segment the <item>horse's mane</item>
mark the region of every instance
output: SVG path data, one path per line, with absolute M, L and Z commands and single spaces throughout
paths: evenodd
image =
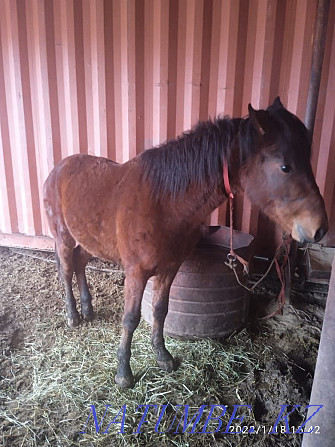
M 203 122 L 199 122 L 192 130 L 185 132 L 176 139 L 167 142 L 157 147 L 144 151 L 140 156 L 140 162 L 144 178 L 149 181 L 154 197 L 160 198 L 170 195 L 174 198 L 178 195 L 183 194 L 190 183 L 203 184 L 214 186 L 218 185 L 222 176 L 223 158 L 230 160 L 230 152 L 233 141 L 238 131 L 240 119 L 231 119 L 226 117 L 213 119 Z
M 217 118 L 199 122 L 192 130 L 185 132 L 177 138 L 159 146 L 145 151 L 139 157 L 143 176 L 150 184 L 153 196 L 157 199 L 170 195 L 174 198 L 183 194 L 191 183 L 213 187 L 217 186 L 222 178 L 222 168 L 224 158 L 230 165 L 233 142 L 238 148 L 238 152 L 234 152 L 235 158 L 239 158 L 239 166 L 244 165 L 254 152 L 257 145 L 258 134 L 256 128 L 249 118 L 232 119 L 228 117 Z M 278 97 L 268 109 L 257 112 L 267 129 L 269 136 L 269 146 L 274 137 L 278 140 L 277 149 L 282 152 L 283 160 L 294 160 L 296 167 L 305 166 L 309 162 L 311 145 L 309 136 L 306 128 L 301 121 L 282 106 Z

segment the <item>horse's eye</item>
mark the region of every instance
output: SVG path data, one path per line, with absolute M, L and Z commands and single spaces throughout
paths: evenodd
M 291 170 L 291 166 L 289 165 L 283 165 L 282 164 L 281 169 L 284 173 L 289 173 Z

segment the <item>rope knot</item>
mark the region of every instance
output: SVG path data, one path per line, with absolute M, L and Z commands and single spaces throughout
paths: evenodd
M 237 268 L 237 259 L 235 255 L 231 253 L 228 253 L 227 257 L 227 261 L 225 263 L 229 268 L 233 270 Z

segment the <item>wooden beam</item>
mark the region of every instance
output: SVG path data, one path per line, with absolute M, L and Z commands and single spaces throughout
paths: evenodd
M 54 250 L 54 241 L 51 237 L 37 236 L 29 236 L 17 233 L 13 234 L 0 233 L 0 246 L 13 247 L 41 250 L 52 251 Z

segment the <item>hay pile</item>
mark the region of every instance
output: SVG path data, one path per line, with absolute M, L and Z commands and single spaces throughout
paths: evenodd
M 214 439 L 212 435 L 191 433 L 192 423 L 183 435 L 183 417 L 185 405 L 189 405 L 189 421 L 202 405 L 208 405 L 196 429 L 201 431 L 209 412 L 210 404 L 228 404 L 224 395 L 236 394 L 234 404 L 244 404 L 238 392 L 242 382 L 252 382 L 254 370 L 257 366 L 257 360 L 250 341 L 243 340 L 243 333 L 231 339 L 225 348 L 219 342 L 207 340 L 192 342 L 180 341 L 167 337 L 167 348 L 181 361 L 178 370 L 170 374 L 163 373 L 156 365 L 153 351 L 150 345 L 150 328 L 143 321 L 134 336 L 132 366 L 137 382 L 133 390 L 122 391 L 116 387 L 113 379 L 116 369 L 116 347 L 119 340 L 119 330 L 106 323 L 102 325 L 87 324 L 74 331 L 69 331 L 51 323 L 37 325 L 36 340 L 26 345 L 24 349 L 12 356 L 13 371 L 19 371 L 29 365 L 31 382 L 9 402 L 12 385 L 19 382 L 14 378 L 0 394 L 8 405 L 3 416 L 12 428 L 6 434 L 8 440 L 15 431 L 15 437 L 19 436 L 24 446 L 36 446 L 47 445 L 54 446 L 161 445 L 192 446 L 203 445 L 204 437 Z M 85 427 L 92 403 L 94 405 L 99 423 L 108 404 L 110 406 L 98 435 L 92 415 Z M 142 425 L 140 434 L 135 434 L 145 409 L 137 407 L 146 404 L 157 404 L 157 412 L 152 406 L 146 418 L 149 422 Z M 111 424 L 107 434 L 102 433 L 118 414 L 126 404 L 126 415 L 122 433 L 120 424 Z M 169 404 L 157 430 L 164 433 L 156 433 L 155 425 L 164 404 Z M 52 348 L 46 349 L 44 341 L 52 336 L 54 342 Z M 218 426 L 213 420 L 205 431 L 215 431 Z M 22 413 L 30 415 L 29 421 L 21 418 Z M 218 416 L 221 411 L 218 407 L 212 417 Z M 226 416 L 222 419 L 227 424 L 230 417 Z M 180 417 L 182 422 L 175 434 Z M 122 412 L 116 420 L 122 421 Z M 78 434 L 85 429 L 86 434 Z

